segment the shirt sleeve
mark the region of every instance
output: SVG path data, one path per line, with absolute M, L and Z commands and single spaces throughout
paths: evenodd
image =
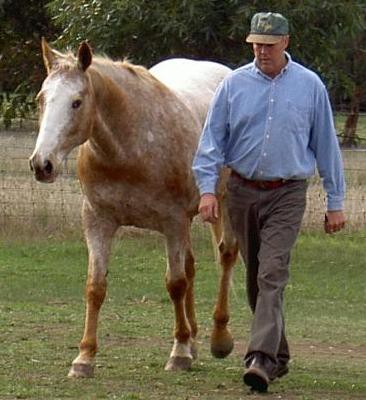
M 310 145 L 315 155 L 319 174 L 323 181 L 323 186 L 327 196 L 327 210 L 343 210 L 343 206 L 345 193 L 345 183 L 342 157 L 334 125 L 333 115 L 329 99 L 325 86 L 322 84 L 317 93 L 314 110 L 314 121 Z
M 221 168 L 224 164 L 225 158 L 224 151 L 227 139 L 229 127 L 228 116 L 228 93 L 226 80 L 219 85 L 219 86 L 210 105 L 206 120 L 204 126 L 193 162 L 193 170 L 199 190 L 201 195 L 205 193 L 215 193 L 217 183 Z

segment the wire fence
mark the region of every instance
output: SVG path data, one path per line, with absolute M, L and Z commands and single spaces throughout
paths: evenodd
M 0 132 L 0 232 L 8 237 L 26 235 L 47 237 L 47 235 L 67 236 L 71 234 L 82 235 L 80 212 L 82 201 L 82 195 L 76 175 L 76 151 L 72 152 L 65 164 L 62 174 L 54 184 L 43 184 L 36 181 L 31 173 L 28 160 L 33 150 L 36 139 L 36 132 Z M 352 231 L 366 229 L 366 209 L 365 205 L 366 189 L 366 150 L 343 150 L 347 185 L 346 209 L 348 222 L 348 230 Z M 303 224 L 303 230 L 315 230 L 322 229 L 322 222 L 324 218 L 325 202 L 325 195 L 319 177 L 314 177 L 310 182 L 308 193 L 307 206 Z

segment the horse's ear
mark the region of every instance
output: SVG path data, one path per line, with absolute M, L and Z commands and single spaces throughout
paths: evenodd
M 87 42 L 83 41 L 79 46 L 77 58 L 78 58 L 78 67 L 84 71 L 89 67 L 92 61 L 92 51 L 90 47 Z
M 48 74 L 60 61 L 60 59 L 66 59 L 66 56 L 62 53 L 50 47 L 48 43 L 44 37 L 43 36 L 41 42 L 42 50 L 42 54 L 44 62 L 44 63 Z
M 42 53 L 44 64 L 48 73 L 50 72 L 55 61 L 55 55 L 44 37 L 42 37 L 41 43 L 42 49 Z

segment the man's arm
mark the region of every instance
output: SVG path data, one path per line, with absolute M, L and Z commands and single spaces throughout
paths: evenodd
M 193 162 L 192 168 L 194 173 L 199 190 L 201 195 L 208 193 L 214 194 L 216 190 L 216 186 L 220 171 L 224 163 L 224 150 L 227 138 L 228 120 L 228 112 L 227 89 L 224 81 L 218 88 L 211 103 L 197 149 Z
M 327 211 L 325 215 L 324 226 L 325 233 L 334 233 L 344 228 L 346 221 L 345 215 L 343 209 L 345 190 L 345 181 L 342 157 L 334 125 L 333 115 L 326 88 L 322 87 L 317 96 L 317 104 L 315 104 L 315 114 L 312 138 L 310 145 L 315 153 L 319 173 L 323 181 L 323 185 L 327 195 Z

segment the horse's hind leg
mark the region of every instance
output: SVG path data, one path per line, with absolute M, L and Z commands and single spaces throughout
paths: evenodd
M 233 350 L 233 338 L 227 326 L 230 318 L 229 305 L 229 296 L 234 264 L 235 264 L 238 253 L 238 247 L 237 242 L 233 235 L 229 221 L 224 208 L 222 206 L 223 213 L 223 217 L 220 222 L 213 226 L 212 230 L 215 240 L 218 245 L 219 255 L 219 259 L 222 269 L 222 273 L 219 286 L 219 292 L 214 312 L 214 325 L 211 337 L 211 353 L 218 358 L 224 358 Z
M 190 321 L 196 331 L 196 326 L 192 301 L 193 301 L 193 257 L 190 251 L 187 252 L 187 247 L 189 240 L 188 223 L 181 227 L 175 226 L 172 231 L 166 232 L 166 243 L 167 247 L 168 263 L 166 275 L 166 286 L 174 306 L 175 316 L 174 345 L 167 363 L 164 369 L 173 371 L 180 370 L 187 370 L 191 368 L 193 356 L 192 351 L 193 342 Z M 187 256 L 192 258 L 186 262 Z
M 86 286 L 86 310 L 84 334 L 79 347 L 79 354 L 73 362 L 68 377 L 92 377 L 94 372 L 94 361 L 97 350 L 97 328 L 99 312 L 106 294 L 107 282 L 106 278 L 107 272 L 107 265 L 112 239 L 117 228 L 115 223 L 99 217 L 86 207 L 84 207 L 83 212 L 84 231 L 87 243 L 89 255 L 88 275 Z

